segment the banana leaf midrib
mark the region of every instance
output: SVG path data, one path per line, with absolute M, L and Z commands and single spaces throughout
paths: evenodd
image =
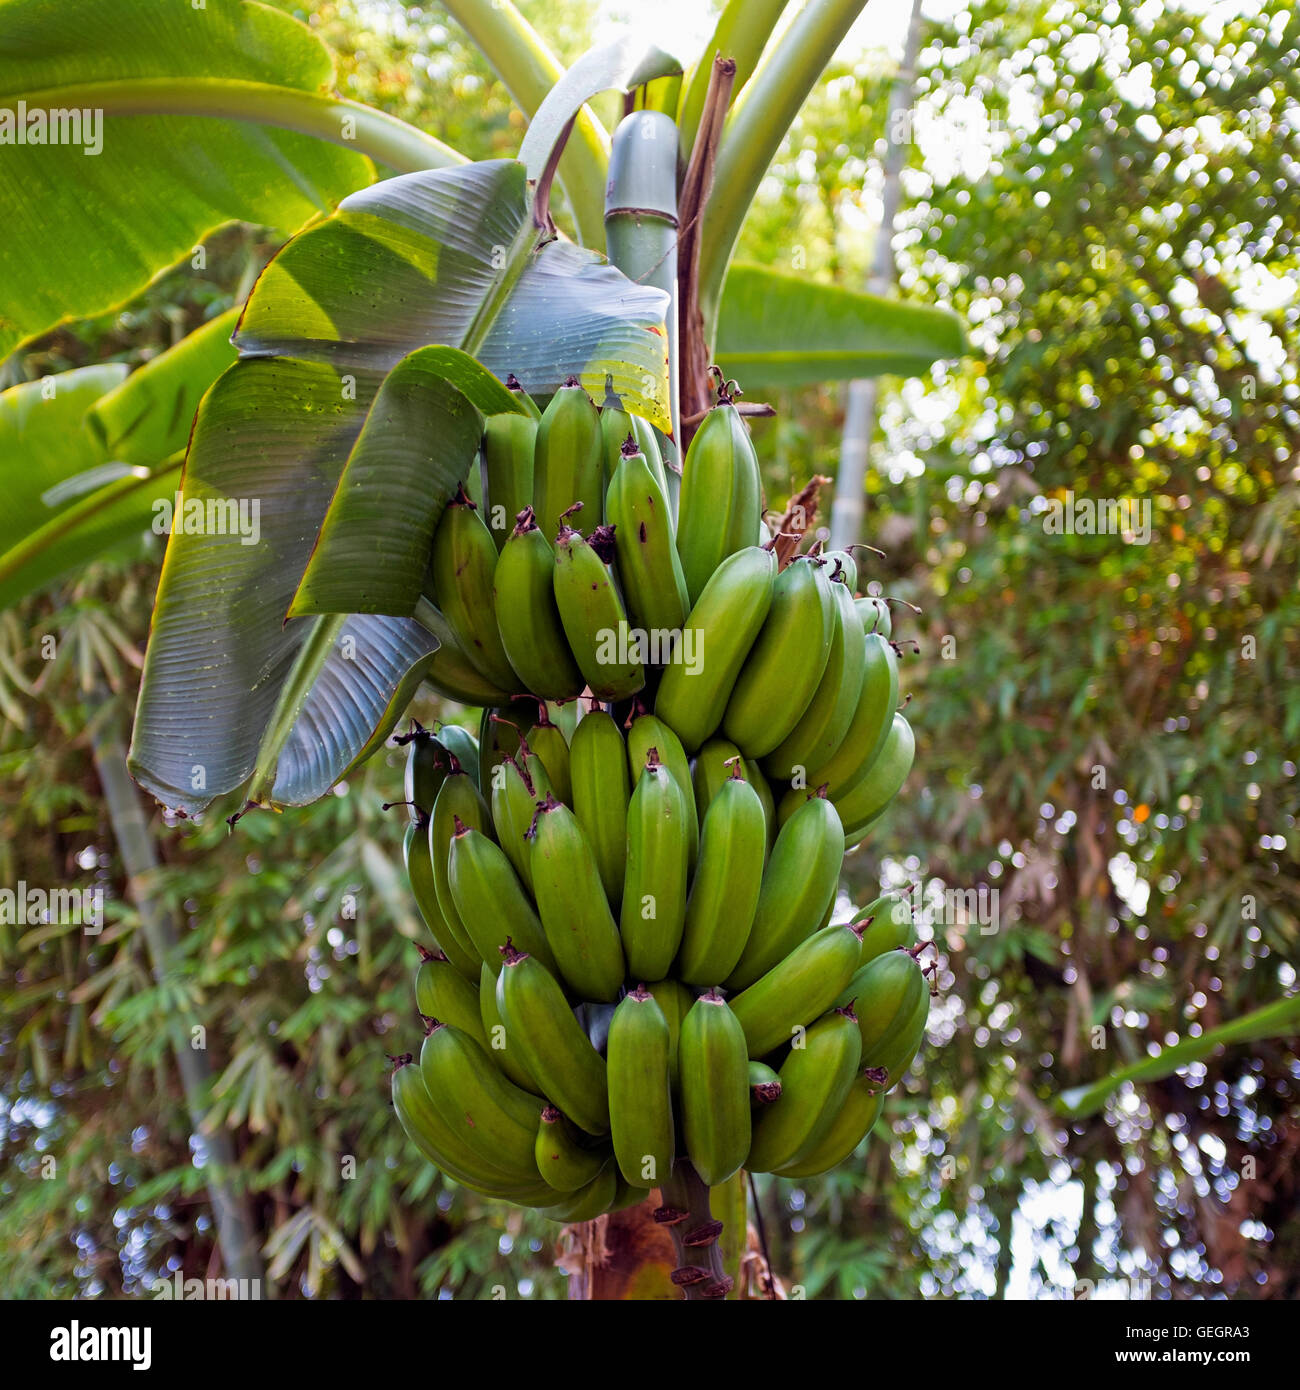
M 102 111 L 105 116 L 164 115 L 204 117 L 273 125 L 325 140 L 369 157 L 401 174 L 468 163 L 467 157 L 415 127 L 373 107 L 342 97 L 275 84 L 233 78 L 187 77 L 183 78 L 139 78 L 71 84 L 33 92 L 0 94 L 0 109 L 15 109 L 21 100 L 30 109 L 78 108 Z M 343 134 L 343 116 L 356 122 L 352 138 Z

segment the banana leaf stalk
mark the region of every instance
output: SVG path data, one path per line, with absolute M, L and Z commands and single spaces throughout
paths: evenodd
M 840 43 L 865 7 L 866 0 L 808 0 L 751 79 L 728 121 L 715 172 L 715 189 L 706 211 L 699 276 L 699 293 L 707 341 L 713 341 L 726 270 L 746 215 L 761 182 L 798 112 Z
M 694 146 L 704 110 L 713 61 L 718 55 L 732 59 L 736 65 L 734 95 L 738 95 L 750 77 L 790 0 L 729 0 L 699 61 L 691 70 L 686 80 L 677 114 L 683 160 L 688 158 Z

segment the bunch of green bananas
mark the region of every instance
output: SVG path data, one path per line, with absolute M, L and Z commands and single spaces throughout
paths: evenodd
M 428 1029 L 419 1054 L 396 1059 L 393 1104 L 414 1145 L 449 1176 L 476 1190 L 574 1222 L 639 1200 L 686 1159 L 709 1186 L 745 1168 L 795 1178 L 823 1172 L 847 1158 L 873 1128 L 885 1094 L 906 1072 L 924 1040 L 930 990 L 906 904 L 887 896 L 846 922 L 832 923 L 842 861 L 882 815 L 910 772 L 915 744 L 898 706 L 898 656 L 885 603 L 855 597 L 857 567 L 848 552 L 799 554 L 783 567 L 764 535 L 758 461 L 726 384 L 683 459 L 679 513 L 674 517 L 655 432 L 610 402 L 600 412 L 575 380 L 538 412 L 488 420 L 475 504 L 465 489 L 447 508 L 434 540 L 428 590 L 447 631 L 430 679 L 448 697 L 484 708 L 477 737 L 453 724 L 408 735 L 406 864 L 412 890 L 435 943 L 417 971 L 416 1003 Z

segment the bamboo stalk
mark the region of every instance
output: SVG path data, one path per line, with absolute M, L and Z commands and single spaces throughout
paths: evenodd
M 174 925 L 155 888 L 161 863 L 136 788 L 128 773 L 124 746 L 112 720 L 98 721 L 92 740 L 92 754 L 110 822 L 127 875 L 129 893 L 136 905 L 154 979 L 162 981 L 167 974 L 179 941 Z M 180 1076 L 193 1133 L 202 1135 L 206 1150 L 205 1180 L 216 1226 L 216 1239 L 228 1277 L 261 1281 L 264 1276 L 255 1225 L 245 1197 L 237 1192 L 225 1175 L 235 1171 L 236 1159 L 228 1134 L 222 1129 L 206 1129 L 208 1102 L 213 1076 L 206 1052 L 192 1048 L 184 1020 L 172 1014 L 165 1023 Z

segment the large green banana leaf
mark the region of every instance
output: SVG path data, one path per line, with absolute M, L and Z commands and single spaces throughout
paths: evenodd
M 153 466 L 185 447 L 201 397 L 238 356 L 231 340 L 242 311 L 237 307 L 215 317 L 132 373 L 123 384 L 99 399 L 90 410 L 88 423 L 102 441 L 105 453 L 115 461 Z
M 518 155 L 532 179 L 540 179 L 555 150 L 565 144 L 565 134 L 591 98 L 609 89 L 628 91 L 661 77 L 681 74 L 681 65 L 676 59 L 653 46 L 647 48 L 630 35 L 588 52 L 557 82 L 541 103 L 529 124 Z M 604 180 L 601 176 L 598 186 L 603 188 Z
M 530 122 L 566 72 L 550 48 L 510 0 L 444 0 L 443 7 L 460 23 L 499 76 L 517 105 Z M 573 212 L 576 233 L 582 244 L 596 250 L 604 250 L 603 194 L 610 147 L 609 134 L 590 108 L 577 111 L 574 126 L 559 165 L 558 177 Z
M 1118 1069 L 1093 1083 L 1066 1091 L 1057 1097 L 1055 1107 L 1058 1113 L 1073 1119 L 1084 1118 L 1098 1111 L 1112 1094 L 1125 1084 L 1162 1079 L 1179 1069 L 1207 1059 L 1223 1046 L 1272 1038 L 1294 1038 L 1300 1030 L 1300 995 L 1285 997 L 1230 1022 L 1161 1050 L 1155 1055 Z
M 63 320 L 95 314 L 126 300 L 163 268 L 188 255 L 207 233 L 230 220 L 244 220 L 290 233 L 375 177 L 369 158 L 301 131 L 312 129 L 341 143 L 351 105 L 333 98 L 334 70 L 328 50 L 307 27 L 273 7 L 244 0 L 144 0 L 0 0 L 0 206 L 5 210 L 5 234 L 0 249 L 0 355 Z M 80 143 L 17 143 L 51 131 L 48 111 L 78 112 L 77 123 L 59 121 L 59 134 Z M 438 142 L 427 140 L 427 164 L 440 163 Z M 227 113 L 247 119 L 208 119 L 209 114 Z
M 429 542 L 443 505 L 471 462 L 470 434 L 453 429 L 441 390 L 458 389 L 472 405 L 472 388 L 450 359 L 430 371 L 447 385 L 428 388 L 427 426 L 411 426 L 418 388 L 395 410 L 382 385 L 404 359 L 430 344 L 459 348 L 500 379 L 512 371 L 533 394 L 549 395 L 571 374 L 602 395 L 607 378 L 635 411 L 667 428 L 667 371 L 663 292 L 634 285 L 596 254 L 538 232 L 525 168 L 517 161 L 493 161 L 392 179 L 347 198 L 336 214 L 291 241 L 258 281 L 236 336 L 242 359 L 215 384 L 199 411 L 185 472 L 185 498 L 259 504 L 259 535 L 173 532 L 160 583 L 131 755 L 136 778 L 159 798 L 192 814 L 251 779 L 250 798 L 293 804 L 309 799 L 357 758 L 412 668 L 437 645 L 408 615 L 427 565 Z M 337 572 L 356 574 L 352 601 L 390 610 L 362 627 L 357 616 L 288 617 L 292 606 L 318 608 L 323 573 L 302 584 L 324 527 Z M 380 459 L 403 521 L 338 487 L 350 462 L 364 453 L 366 470 Z M 446 434 L 423 450 L 408 447 L 413 427 Z M 307 734 L 300 720 L 319 707 L 347 716 L 319 719 Z
M 87 424 L 87 411 L 109 390 L 119 385 L 128 370 L 124 364 L 98 364 L 13 387 L 0 394 L 0 608 L 10 605 L 93 555 L 147 526 L 147 511 L 118 501 L 120 495 L 134 496 L 148 471 L 110 462 L 99 438 Z
M 715 356 L 728 376 L 736 378 L 747 391 L 798 387 L 885 374 L 915 375 L 925 372 L 938 359 L 960 357 L 966 350 L 965 332 L 957 316 L 942 308 L 908 303 L 825 284 L 749 263 L 736 263 L 728 273 L 721 309 Z
M 338 482 L 304 575 L 288 611 L 290 617 L 346 611 L 406 616 L 416 608 L 436 517 L 465 476 L 482 434 L 482 416 L 524 411 L 510 391 L 475 360 L 457 349 L 429 346 L 409 354 L 386 377 Z
M 108 456 L 85 419 L 95 402 L 127 378 L 127 365 L 107 362 L 20 384 L 0 394 L 0 557 L 12 549 L 36 526 L 44 523 L 82 492 L 130 472 L 124 467 L 103 471 L 79 487 L 69 482 L 93 469 L 102 470 Z
M 7 606 L 150 527 L 158 498 L 172 497 L 179 484 L 180 465 L 198 400 L 236 355 L 230 340 L 239 311 L 225 312 L 128 376 L 125 364 L 101 364 L 14 387 L 0 397 L 0 607 Z

